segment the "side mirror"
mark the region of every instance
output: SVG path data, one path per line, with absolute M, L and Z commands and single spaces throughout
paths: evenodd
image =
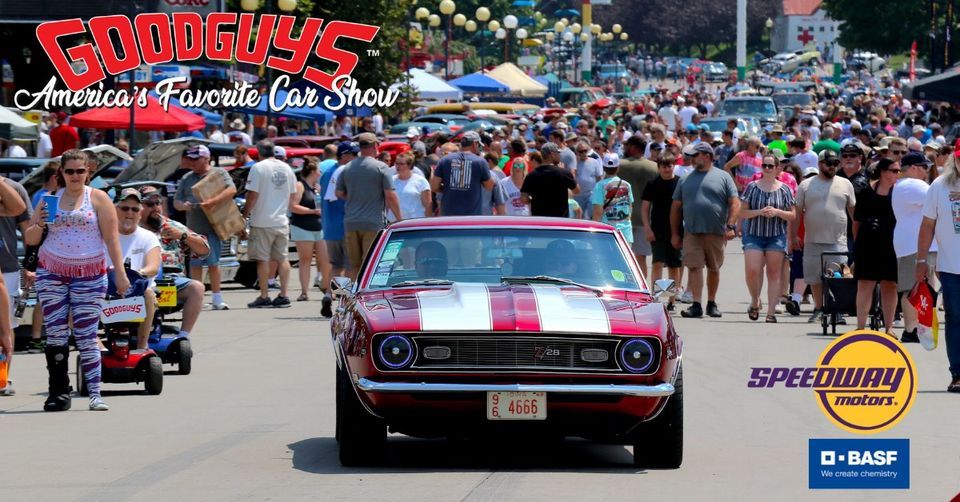
M 347 277 L 337 276 L 332 279 L 332 292 L 335 297 L 352 295 L 353 281 Z
M 660 279 L 654 282 L 653 295 L 656 300 L 662 303 L 668 303 L 673 297 L 677 295 L 677 288 L 675 282 L 671 279 Z

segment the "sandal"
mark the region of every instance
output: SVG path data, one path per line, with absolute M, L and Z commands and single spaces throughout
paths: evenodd
M 758 320 L 759 317 L 760 307 L 750 306 L 748 309 L 748 316 L 750 320 L 754 321 Z
M 776 316 L 774 315 L 767 315 L 765 319 L 765 322 L 768 323 L 776 323 L 778 322 Z
M 296 301 L 300 302 L 305 301 L 309 301 L 308 295 L 304 293 L 303 293 L 299 295 Z

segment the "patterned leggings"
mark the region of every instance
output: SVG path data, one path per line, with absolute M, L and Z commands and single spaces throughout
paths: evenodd
M 44 322 L 47 332 L 47 345 L 52 346 L 67 346 L 70 331 L 67 314 L 72 314 L 73 332 L 76 344 L 81 356 L 81 365 L 84 372 L 90 397 L 100 397 L 101 369 L 101 355 L 97 340 L 97 333 L 102 303 L 107 289 L 107 278 L 105 274 L 90 277 L 76 278 L 61 276 L 39 267 L 36 282 L 39 300 L 42 305 Z

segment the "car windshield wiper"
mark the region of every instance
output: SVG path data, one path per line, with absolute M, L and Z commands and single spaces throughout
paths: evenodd
M 604 292 L 601 288 L 590 286 L 567 279 L 552 276 L 542 275 L 537 275 L 535 276 L 505 276 L 501 277 L 501 281 L 508 284 L 517 283 L 527 283 L 532 282 L 551 283 L 569 285 L 596 292 L 597 296 L 603 296 Z
M 441 279 L 424 279 L 422 280 L 413 280 L 400 282 L 392 285 L 391 287 L 400 287 L 423 286 L 428 286 L 451 285 L 455 283 L 449 280 Z

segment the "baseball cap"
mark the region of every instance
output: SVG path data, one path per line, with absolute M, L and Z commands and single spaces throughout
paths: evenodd
M 614 169 L 620 166 L 620 159 L 618 154 L 614 153 L 608 153 L 603 155 L 603 165 L 604 169 Z
M 349 153 L 355 155 L 359 153 L 359 145 L 354 142 L 345 141 L 338 144 L 337 149 L 337 157 L 340 157 L 345 154 Z
M 564 137 L 564 141 L 567 142 L 572 141 L 578 139 L 578 137 L 575 133 L 569 132 L 571 133 L 567 133 Z
M 357 139 L 359 146 L 363 147 L 376 145 L 379 141 L 376 135 L 368 132 L 360 134 Z
M 285 148 L 284 148 L 280 146 L 275 146 L 274 149 L 274 157 L 278 159 L 286 159 L 287 156 Z
M 118 204 L 128 198 L 133 197 L 139 202 L 142 200 L 140 192 L 135 188 L 130 187 L 122 190 L 118 199 L 117 200 Z
M 67 117 L 68 116 L 67 113 L 63 111 L 59 111 L 57 114 L 58 121 L 63 122 Z
M 412 150 L 416 153 L 423 154 L 421 155 L 426 155 L 426 144 L 421 141 L 417 141 L 412 144 Z
M 184 149 L 183 156 L 191 159 L 206 158 L 211 158 L 210 150 L 204 145 L 195 145 Z
M 714 149 L 710 145 L 706 143 L 701 141 L 694 144 L 693 146 L 694 154 L 699 153 L 708 153 L 712 155 L 714 154 Z
M 697 154 L 697 152 L 695 148 L 695 145 L 691 143 L 683 147 L 681 151 L 682 155 L 687 156 L 693 156 Z
M 925 132 L 925 128 L 923 126 L 919 125 L 914 125 L 912 129 L 912 133 L 916 134 L 917 133 L 923 133 Z
M 476 143 L 480 143 L 482 140 L 480 136 L 477 132 L 473 131 L 467 131 L 461 136 L 460 143 L 462 145 L 471 145 Z
M 406 137 L 409 138 L 413 138 L 418 137 L 420 136 L 420 132 L 418 128 L 416 127 L 409 127 L 406 132 Z
M 541 148 L 541 154 L 544 156 L 551 154 L 559 154 L 559 148 L 556 144 L 550 143 L 545 143 Z
M 162 195 L 160 191 L 157 187 L 150 185 L 145 185 L 140 188 L 140 194 L 143 199 L 151 197 L 158 197 Z
M 915 152 L 911 152 L 903 156 L 903 157 L 900 161 L 901 167 L 906 167 L 916 165 L 920 165 L 929 166 L 930 162 L 923 153 Z
M 802 174 L 803 178 L 807 178 L 808 177 L 817 175 L 819 172 L 818 168 L 814 167 L 807 167 L 802 170 Z
M 938 141 L 931 139 L 931 140 L 927 142 L 924 146 L 925 150 L 927 148 L 939 151 L 939 150 L 942 146 Z
M 826 150 L 821 151 L 818 157 L 819 161 L 824 162 L 830 160 L 839 160 L 839 156 L 835 151 L 828 149 L 824 149 Z
M 841 151 L 843 153 L 849 153 L 847 152 L 857 153 L 862 155 L 864 153 L 864 149 L 862 145 L 858 142 L 852 142 L 847 143 L 842 146 Z

